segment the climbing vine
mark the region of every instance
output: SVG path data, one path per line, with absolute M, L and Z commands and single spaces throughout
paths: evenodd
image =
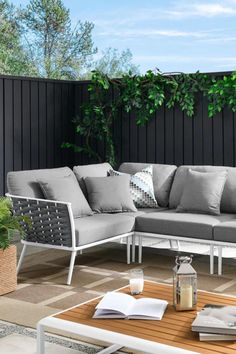
M 222 78 L 219 78 L 198 72 L 193 74 L 175 73 L 163 73 L 158 70 L 156 71 L 147 71 L 145 75 L 133 76 L 129 73 L 124 75 L 119 79 L 112 79 L 105 75 L 97 71 L 93 71 L 91 83 L 88 85 L 89 101 L 82 104 L 80 116 L 76 117 L 74 121 L 76 133 L 83 137 L 83 142 L 81 146 L 66 142 L 62 144 L 63 147 L 72 148 L 77 152 L 84 152 L 90 157 L 100 161 L 102 160 L 93 146 L 95 141 L 101 140 L 105 142 L 106 160 L 114 165 L 116 161 L 115 156 L 115 150 L 112 131 L 113 121 L 118 118 L 121 109 L 128 113 L 133 111 L 138 125 L 144 125 L 151 119 L 156 111 L 164 105 L 170 109 L 177 105 L 185 112 L 188 117 L 193 117 L 195 112 L 196 95 L 199 93 L 207 97 L 208 101 L 208 113 L 209 117 L 213 117 L 216 113 L 221 112 L 224 107 L 229 107 L 232 111 L 236 112 L 236 72 Z

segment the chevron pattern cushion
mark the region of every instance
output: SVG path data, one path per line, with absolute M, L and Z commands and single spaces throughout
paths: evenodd
M 136 173 L 133 175 L 131 175 L 130 182 L 130 190 L 134 203 L 137 208 L 157 208 L 159 207 L 157 202 L 155 198 L 153 184 L 153 168 L 152 164 L 141 171 Z M 111 170 L 110 170 L 109 173 L 110 176 L 117 176 L 125 174 L 117 171 Z

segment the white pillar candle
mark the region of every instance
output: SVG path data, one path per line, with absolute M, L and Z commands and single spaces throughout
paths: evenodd
M 131 278 L 130 281 L 130 290 L 131 294 L 138 294 L 142 292 L 143 290 L 144 280 L 140 278 L 141 279 L 135 278 Z
M 183 308 L 192 308 L 193 304 L 192 286 L 190 285 L 182 285 L 180 289 L 180 307 Z

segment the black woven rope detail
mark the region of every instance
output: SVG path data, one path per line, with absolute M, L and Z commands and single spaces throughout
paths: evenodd
M 23 198 L 12 197 L 13 207 L 13 211 L 16 216 L 23 215 L 28 216 L 31 220 L 31 225 L 30 229 L 26 224 L 23 224 L 25 231 L 25 240 L 31 242 L 70 247 L 72 246 L 72 240 L 70 220 L 67 205 L 63 204 L 53 203 L 55 202 L 49 203 L 45 201 L 23 199 Z

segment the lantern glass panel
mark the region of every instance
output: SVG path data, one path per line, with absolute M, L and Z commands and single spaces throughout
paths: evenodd
M 173 303 L 177 311 L 193 310 L 196 309 L 197 301 L 197 276 L 196 272 L 191 265 L 192 257 L 176 257 L 176 265 L 174 269 L 173 280 Z

